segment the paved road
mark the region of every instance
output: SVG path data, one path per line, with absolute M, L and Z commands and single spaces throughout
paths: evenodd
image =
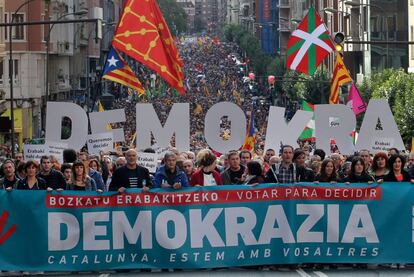
M 379 276 L 383 277 L 406 276 L 414 277 L 414 266 L 413 268 L 399 269 L 376 268 L 359 270 L 355 269 L 316 270 L 307 270 L 303 269 L 293 270 L 272 270 L 266 271 L 244 270 L 226 270 L 204 271 L 191 271 L 169 272 L 142 272 L 136 271 L 121 273 L 117 272 L 97 273 L 93 273 L 89 272 L 73 274 L 65 273 L 46 273 L 42 276 L 55 276 L 59 277 L 68 276 L 91 277 L 109 277 L 113 276 L 120 277 L 124 276 L 128 277 L 132 276 L 149 277 L 199 277 L 217 276 L 230 277 L 248 277 L 252 276 L 263 277 L 277 276 L 288 277 L 346 277 L 351 276 L 372 277 Z M 3 272 L 0 276 L 20 276 L 23 274 L 15 272 L 11 274 Z

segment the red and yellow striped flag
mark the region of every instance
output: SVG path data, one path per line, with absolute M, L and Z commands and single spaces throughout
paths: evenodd
M 344 85 L 353 81 L 349 74 L 347 69 L 340 54 L 338 52 L 336 55 L 336 59 L 335 68 L 333 74 L 330 92 L 329 99 L 329 104 L 338 104 L 339 102 L 339 92 L 340 86 Z

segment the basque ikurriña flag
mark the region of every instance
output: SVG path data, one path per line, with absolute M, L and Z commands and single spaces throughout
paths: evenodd
M 313 75 L 319 65 L 328 54 L 334 51 L 335 48 L 329 33 L 323 21 L 313 7 L 311 7 L 306 16 L 299 25 L 297 29 L 292 33 L 288 41 L 286 66 L 291 69 L 309 75 Z
M 145 93 L 141 83 L 138 79 L 135 74 L 129 66 L 125 61 L 113 47 L 111 47 L 108 56 L 107 60 L 105 64 L 102 78 L 117 82 L 130 88 L 138 92 L 140 96 Z

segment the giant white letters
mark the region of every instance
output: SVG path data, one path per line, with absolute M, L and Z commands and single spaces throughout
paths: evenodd
M 246 120 L 244 112 L 236 104 L 229 102 L 221 102 L 212 106 L 208 111 L 205 118 L 205 137 L 206 141 L 211 148 L 221 153 L 226 153 L 232 150 L 237 150 L 242 146 L 243 142 L 246 132 Z M 223 117 L 227 116 L 229 121 L 231 122 L 231 135 L 228 140 L 224 140 L 220 135 L 220 123 Z
M 314 113 L 300 110 L 299 109 L 289 123 L 287 123 L 284 117 L 285 112 L 285 108 L 271 106 L 269 113 L 268 125 L 266 133 L 266 142 L 265 149 L 279 149 L 281 144 L 286 145 L 292 145 L 294 148 L 297 144 L 297 140 L 300 135 L 308 122 L 312 119 L 313 114 Z
M 175 103 L 172 108 L 166 121 L 163 128 L 160 122 L 155 110 L 152 104 L 138 104 L 136 106 L 136 127 L 138 131 L 137 134 L 137 148 L 140 149 L 151 147 L 151 133 L 152 133 L 158 145 L 162 147 L 168 147 L 170 144 L 170 140 L 175 132 L 176 147 L 181 151 L 188 151 L 190 144 L 190 128 L 189 105 L 188 103 Z
M 401 150 L 405 149 L 402 139 L 390 108 L 387 101 L 383 99 L 371 99 L 366 112 L 364 116 L 356 146 L 357 150 L 367 149 L 374 153 L 377 152 L 386 150 L 393 147 Z M 376 128 L 379 119 L 382 128 Z
M 124 130 L 120 128 L 116 129 L 108 130 L 106 126 L 110 123 L 125 122 L 126 118 L 124 109 L 116 109 L 114 110 L 110 110 L 99 112 L 95 112 L 89 113 L 90 122 L 93 135 L 94 134 L 112 132 L 113 134 L 113 142 L 123 142 L 125 139 Z
M 315 105 L 315 125 L 316 147 L 322 149 L 327 153 L 331 153 L 330 144 L 330 139 L 335 139 L 337 145 L 340 152 L 343 154 L 349 155 L 354 153 L 354 147 L 351 135 L 356 126 L 356 119 L 354 113 L 347 106 L 340 104 L 335 105 Z
M 72 148 L 76 150 L 80 150 L 85 144 L 88 133 L 88 120 L 86 112 L 84 111 L 82 107 L 73 103 L 59 102 L 48 102 L 47 105 L 46 130 L 46 141 L 49 141 L 67 143 L 69 148 Z M 62 139 L 61 135 L 62 127 L 62 117 L 67 117 L 71 119 L 72 125 L 70 138 L 66 139 Z

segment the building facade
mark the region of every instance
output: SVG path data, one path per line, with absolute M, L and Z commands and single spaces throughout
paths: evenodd
M 408 15 L 409 41 L 414 42 L 414 0 L 408 0 L 409 2 L 408 11 Z M 414 44 L 410 44 L 409 47 L 409 59 L 408 72 L 413 73 L 414 73 Z

